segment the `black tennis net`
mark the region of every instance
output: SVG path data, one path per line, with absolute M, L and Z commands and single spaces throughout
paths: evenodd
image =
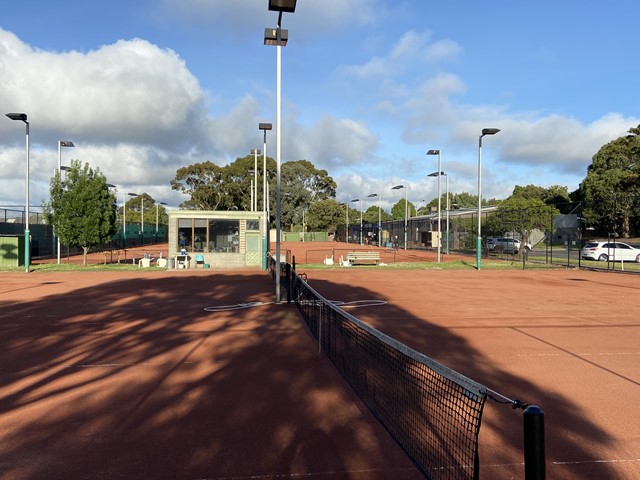
M 486 388 L 374 329 L 325 299 L 293 272 L 291 280 L 292 297 L 309 329 L 318 342 L 319 350 L 326 354 L 362 400 L 395 439 L 425 476 L 430 479 L 479 479 L 478 438 L 483 408 L 487 397 Z

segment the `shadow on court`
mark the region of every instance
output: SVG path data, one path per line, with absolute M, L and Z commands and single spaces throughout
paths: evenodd
M 334 479 L 373 479 L 422 478 L 413 465 L 353 394 L 327 359 L 320 355 L 293 305 L 272 305 L 274 285 L 270 277 L 260 272 L 106 272 L 1 274 L 0 349 L 0 479 L 137 478 L 170 479 L 289 478 L 300 476 Z M 231 306 L 248 302 L 266 303 L 245 309 L 222 308 L 205 312 L 206 307 Z

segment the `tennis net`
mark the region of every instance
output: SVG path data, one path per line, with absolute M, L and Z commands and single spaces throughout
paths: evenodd
M 322 297 L 293 271 L 290 286 L 292 296 L 305 322 L 318 343 L 319 349 L 327 355 L 361 399 L 395 439 L 427 478 L 436 480 L 479 479 L 478 438 L 482 413 L 487 396 L 486 388 L 372 328 Z

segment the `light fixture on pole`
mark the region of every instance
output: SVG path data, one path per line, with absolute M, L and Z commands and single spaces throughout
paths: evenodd
M 427 155 L 438 155 L 438 172 L 436 176 L 438 177 L 438 182 L 437 186 L 438 192 L 438 228 L 437 251 L 437 262 L 440 263 L 441 261 L 441 197 L 441 158 L 441 152 L 438 148 L 438 150 L 428 150 Z
M 281 207 L 280 203 L 281 159 L 281 128 L 282 124 L 281 119 L 281 47 L 287 44 L 288 38 L 288 31 L 281 28 L 282 13 L 286 12 L 294 14 L 297 0 L 269 0 L 268 6 L 269 10 L 278 12 L 278 19 L 276 29 L 265 28 L 264 45 L 275 45 L 277 50 L 276 69 L 276 155 L 277 169 L 276 192 L 276 271 L 275 279 L 276 281 L 276 295 L 275 302 L 280 304 L 280 275 L 281 277 L 280 237 L 281 233 L 280 216 Z
M 141 232 L 142 234 L 143 224 L 144 226 L 142 217 L 143 207 L 143 197 L 142 200 L 141 217 L 142 223 Z M 134 197 L 140 196 L 138 195 L 140 194 L 133 193 L 128 193 L 127 195 Z
M 58 171 L 60 174 L 62 170 L 61 159 L 61 147 L 75 147 L 72 141 L 58 140 Z M 61 250 L 60 240 L 58 236 L 57 241 L 57 264 L 61 264 L 61 255 L 60 248 Z
M 407 227 L 408 221 L 407 223 L 408 215 L 408 203 L 407 199 L 408 193 L 408 189 L 406 186 L 402 185 L 398 185 L 391 188 L 394 190 L 401 189 L 405 189 L 405 207 L 404 230 L 404 250 L 407 250 Z
M 482 247 L 481 226 L 482 190 L 482 138 L 486 135 L 494 135 L 501 131 L 500 129 L 494 128 L 484 128 L 479 137 L 478 160 L 478 196 L 477 229 L 476 256 L 476 261 L 477 270 L 481 270 L 481 251 Z
M 355 198 L 357 199 L 352 199 L 351 202 L 360 202 L 360 245 L 362 245 L 363 241 L 363 224 L 362 205 L 362 200 L 359 198 Z
M 370 194 L 369 193 L 368 198 L 378 197 L 378 201 L 379 205 L 378 206 L 379 212 L 378 231 L 378 246 L 381 246 L 381 239 L 382 241 L 381 234 L 381 194 L 373 193 L 375 194 Z
M 257 211 L 258 209 L 257 204 L 258 206 L 258 171 L 257 156 L 261 154 L 261 149 L 252 149 L 250 153 L 254 155 L 254 189 L 255 187 L 254 201 L 252 205 L 252 211 Z
M 267 131 L 272 130 L 272 123 L 259 123 L 259 130 L 263 130 L 263 224 L 264 228 L 263 233 L 263 245 L 262 266 L 263 270 L 266 270 L 266 253 L 269 248 L 269 243 L 268 220 L 267 216 L 268 208 L 267 181 L 266 153 L 267 143 Z
M 29 273 L 30 255 L 30 241 L 29 218 L 29 124 L 27 114 L 23 113 L 7 113 L 6 116 L 12 120 L 21 121 L 25 123 L 26 127 L 26 190 L 24 234 L 24 256 L 25 272 Z

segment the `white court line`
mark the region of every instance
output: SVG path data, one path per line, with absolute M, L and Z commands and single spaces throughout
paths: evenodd
M 240 303 L 232 305 L 227 305 L 204 307 L 204 311 L 211 312 L 218 312 L 239 310 L 243 309 L 275 304 L 275 302 L 261 302 L 257 301 L 253 302 Z M 359 300 L 346 302 L 337 300 L 330 300 L 332 304 L 341 308 L 353 308 L 373 306 L 381 306 L 387 304 L 387 302 L 383 300 Z M 280 304 L 287 305 L 286 301 Z

